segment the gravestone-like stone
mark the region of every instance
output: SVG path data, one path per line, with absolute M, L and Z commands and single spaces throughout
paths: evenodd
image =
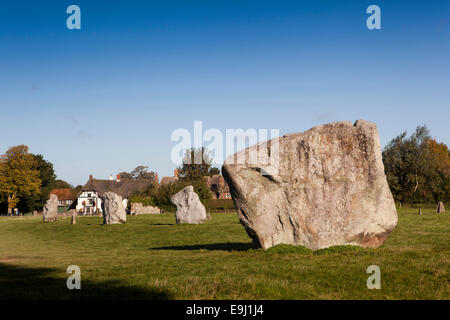
M 198 195 L 194 191 L 193 186 L 188 186 L 183 189 L 171 197 L 171 202 L 176 205 L 177 209 L 175 216 L 177 224 L 185 223 L 190 224 L 198 224 L 203 223 L 211 218 L 206 212 L 206 210 L 204 206 L 201 202 Z
M 419 211 L 419 215 L 422 215 L 422 208 L 420 206 Z
M 264 249 L 280 244 L 301 245 L 314 250 L 337 245 L 356 245 L 374 248 L 380 246 L 396 226 L 398 217 L 394 201 L 386 179 L 377 129 L 373 123 L 362 120 L 353 123 L 347 121 L 320 125 L 302 133 L 290 134 L 254 145 L 227 158 L 222 168 L 223 175 L 230 188 L 231 194 L 238 210 L 239 217 L 249 236 Z
M 438 203 L 436 212 L 438 213 L 442 213 L 445 212 L 445 207 L 442 201 L 439 201 Z
M 113 192 L 107 192 L 103 195 L 102 202 L 103 224 L 120 224 L 126 222 L 126 211 L 123 202 L 122 197 Z
M 71 218 L 71 224 L 76 224 L 76 214 L 77 216 L 76 210 L 72 209 L 70 211 L 72 217 Z
M 52 222 L 57 220 L 57 216 L 58 198 L 55 194 L 51 194 L 49 199 L 44 206 L 43 211 L 43 221 L 46 222 Z

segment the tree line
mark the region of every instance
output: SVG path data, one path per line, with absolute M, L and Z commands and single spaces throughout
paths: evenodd
M 61 188 L 73 188 L 70 184 L 62 180 L 57 179 L 52 163 L 44 159 L 43 155 L 29 153 L 29 148 L 24 145 L 20 145 L 9 148 L 5 153 L 0 156 L 0 204 L 11 214 L 16 207 L 21 212 L 29 212 L 35 210 L 41 210 L 47 200 L 52 189 Z

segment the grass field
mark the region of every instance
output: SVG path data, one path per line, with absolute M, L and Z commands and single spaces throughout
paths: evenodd
M 400 209 L 398 227 L 379 249 L 365 249 L 353 247 L 336 247 L 312 252 L 302 247 L 279 246 L 266 251 L 254 248 L 235 214 L 213 214 L 213 220 L 203 225 L 175 225 L 174 216 L 169 214 L 154 216 L 129 216 L 126 225 L 101 225 L 102 217 L 78 217 L 76 225 L 71 225 L 69 218 L 52 223 L 43 224 L 41 217 L 0 217 L 0 299 L 69 299 L 73 298 L 120 299 L 368 299 L 450 299 L 450 213 L 436 214 L 432 209 L 424 210 L 424 215 L 419 216 L 416 209 Z M 81 290 L 68 290 L 66 286 L 67 275 L 66 270 L 69 265 L 78 265 L 81 269 Z M 369 265 L 378 265 L 381 269 L 381 290 L 369 290 L 366 286 L 367 275 L 366 270 Z

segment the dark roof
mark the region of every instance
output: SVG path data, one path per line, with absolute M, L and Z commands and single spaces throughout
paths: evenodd
M 123 198 L 129 198 L 133 194 L 139 191 L 145 191 L 153 181 L 149 179 L 135 180 L 123 180 L 119 181 L 113 180 L 107 180 L 91 179 L 82 189 L 81 191 L 96 191 L 101 198 L 104 193 L 111 191 L 117 194 Z

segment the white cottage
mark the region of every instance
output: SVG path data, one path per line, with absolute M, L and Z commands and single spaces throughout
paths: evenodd
M 110 191 L 115 193 L 122 197 L 126 209 L 129 197 L 135 193 L 147 189 L 152 182 L 153 181 L 148 179 L 138 180 L 120 180 L 120 176 L 118 174 L 115 181 L 112 177 L 108 180 L 94 179 L 92 175 L 90 175 L 89 180 L 77 196 L 70 209 L 75 209 L 77 213 L 87 215 L 102 214 L 102 200 L 103 194 Z

